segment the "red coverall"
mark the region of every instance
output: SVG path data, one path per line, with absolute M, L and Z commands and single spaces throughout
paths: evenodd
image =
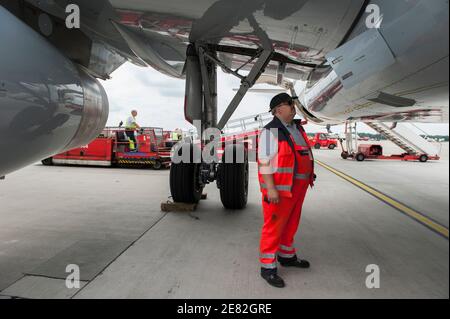
M 262 206 L 263 204 L 264 222 L 260 244 L 260 259 L 261 267 L 265 269 L 277 269 L 276 255 L 283 258 L 293 258 L 296 254 L 296 250 L 293 245 L 294 243 L 294 237 L 298 229 L 302 210 L 302 207 L 308 187 L 313 185 L 313 179 L 314 169 L 311 148 L 297 145 L 292 137 L 290 137 L 295 147 L 296 170 L 291 191 L 292 195 L 291 197 L 283 195 L 280 191 L 280 200 L 278 204 L 268 203 L 265 195 L 263 193 Z M 306 134 L 302 130 L 301 132 L 306 142 L 308 140 Z M 310 155 L 304 155 L 308 149 Z M 303 150 L 303 155 L 299 152 Z

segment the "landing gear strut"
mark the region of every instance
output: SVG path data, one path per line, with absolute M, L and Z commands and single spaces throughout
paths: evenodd
M 195 121 L 200 121 L 201 125 L 196 125 L 202 147 L 218 141 L 202 135 L 206 129 L 213 128 L 222 130 L 235 111 L 247 92 L 257 81 L 273 57 L 274 52 L 271 44 L 267 40 L 263 48 L 250 60 L 254 62 L 253 67 L 247 76 L 240 75 L 237 70 L 232 70 L 219 60 L 213 48 L 199 43 L 189 45 L 187 52 L 186 71 L 186 98 L 185 113 L 186 119 L 195 125 Z M 228 209 L 242 209 L 246 207 L 248 196 L 249 173 L 248 153 L 244 144 L 226 145 L 220 163 L 207 163 L 203 160 L 199 163 L 184 163 L 172 164 L 170 176 L 170 187 L 173 199 L 177 202 L 196 203 L 200 200 L 203 188 L 208 184 L 217 181 L 223 206 Z M 217 64 L 225 70 L 241 79 L 241 85 L 219 122 L 217 116 Z M 197 147 L 192 145 L 190 149 Z

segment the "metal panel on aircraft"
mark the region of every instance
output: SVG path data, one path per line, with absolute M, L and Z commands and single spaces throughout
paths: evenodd
M 395 63 L 395 58 L 393 54 L 382 36 L 378 30 L 374 28 L 367 31 L 326 55 L 327 60 L 333 68 L 340 78 L 343 84 L 344 88 L 349 89 L 372 75 Z

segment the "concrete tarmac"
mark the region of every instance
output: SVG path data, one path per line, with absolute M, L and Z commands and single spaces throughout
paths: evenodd
M 223 210 L 215 184 L 207 187 L 208 199 L 202 202 L 195 213 L 161 213 L 159 204 L 169 198 L 168 171 L 69 167 L 49 167 L 35 165 L 10 175 L 0 183 L 0 292 L 1 298 L 17 297 L 24 298 L 449 298 L 449 244 L 448 239 L 321 166 L 317 166 L 318 181 L 315 188 L 308 193 L 296 242 L 301 257 L 309 260 L 313 266 L 308 270 L 280 268 L 279 272 L 288 285 L 283 289 L 272 288 L 259 277 L 258 248 L 262 219 L 259 189 L 256 178 L 256 166 L 252 165 L 248 208 L 240 212 Z M 316 159 L 392 197 L 448 230 L 449 184 L 448 144 L 445 144 L 442 161 L 429 163 L 372 161 L 359 163 L 340 159 L 340 151 L 315 150 Z M 367 289 L 367 265 L 377 265 L 380 271 L 380 289 Z M 80 288 L 67 289 L 66 278 L 70 275 L 71 265 L 80 266 Z

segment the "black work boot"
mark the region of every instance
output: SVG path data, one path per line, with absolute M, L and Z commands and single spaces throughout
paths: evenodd
M 281 288 L 285 287 L 285 284 L 283 279 L 277 275 L 277 269 L 267 269 L 261 268 L 261 274 L 262 278 L 266 280 L 270 285 L 277 288 Z
M 291 258 L 286 258 L 278 256 L 277 258 L 279 263 L 284 267 L 289 267 L 306 268 L 310 268 L 310 263 L 307 261 L 298 259 L 296 255 Z

